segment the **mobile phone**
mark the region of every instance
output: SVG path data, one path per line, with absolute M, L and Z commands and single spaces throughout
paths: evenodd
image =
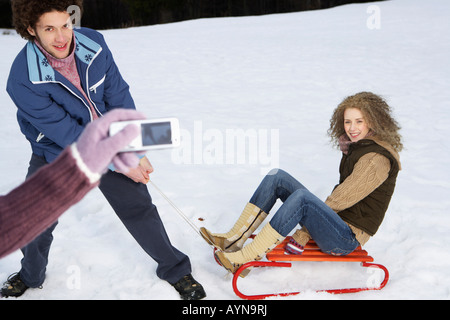
M 180 128 L 178 119 L 174 118 L 162 118 L 164 119 L 144 120 L 123 121 L 111 123 L 109 131 L 110 137 L 116 134 L 129 124 L 134 124 L 140 127 L 140 134 L 126 147 L 121 152 L 138 151 L 178 147 L 180 144 Z

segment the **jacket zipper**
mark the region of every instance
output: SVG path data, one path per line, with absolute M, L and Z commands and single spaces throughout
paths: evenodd
M 102 51 L 102 48 L 100 47 L 99 51 L 95 54 L 87 68 L 86 73 L 86 86 L 88 89 L 89 80 L 89 71 L 90 67 L 94 61 Z M 86 93 L 90 102 L 91 102 L 95 109 L 97 113 L 101 116 L 103 116 L 103 115 L 98 109 L 96 105 L 91 98 L 90 94 L 90 90 L 89 88 Z M 94 85 L 95 89 L 102 83 L 103 83 L 106 77 L 106 74 L 103 79 L 96 84 Z M 92 113 L 91 114 L 91 121 L 93 120 Z M 90 109 L 89 106 L 88 109 Z

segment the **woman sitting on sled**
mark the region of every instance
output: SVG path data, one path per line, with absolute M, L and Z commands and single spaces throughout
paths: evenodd
M 291 254 L 302 254 L 305 245 L 312 237 L 323 252 L 334 255 L 346 255 L 363 245 L 376 233 L 383 219 L 394 191 L 397 175 L 401 167 L 398 153 L 403 149 L 398 123 L 391 117 L 391 109 L 382 98 L 372 93 L 364 92 L 346 98 L 335 110 L 330 121 L 329 135 L 334 143 L 339 146 L 343 154 L 339 169 L 340 175 L 339 183 L 324 203 L 294 178 L 284 171 L 277 169 L 272 170 L 262 181 L 232 229 L 226 233 L 213 233 L 203 227 L 201 231 L 204 239 L 222 249 L 216 252 L 217 260 L 228 270 L 235 273 L 239 267 L 248 262 L 261 259 L 285 238 L 299 224 L 302 228 L 294 233 L 291 240 L 284 249 Z M 246 241 L 264 220 L 278 199 L 284 203 L 249 245 L 243 246 Z

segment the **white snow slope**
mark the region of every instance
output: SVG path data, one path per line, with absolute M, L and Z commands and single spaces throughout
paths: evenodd
M 390 270 L 390 281 L 383 290 L 344 295 L 316 293 L 315 289 L 329 289 L 364 285 L 379 276 L 352 263 L 298 263 L 291 269 L 257 269 L 238 284 L 245 293 L 259 293 L 303 290 L 301 295 L 283 299 L 448 299 L 450 295 L 450 214 L 450 144 L 446 137 L 450 136 L 450 41 L 450 2 L 446 0 L 393 0 L 385 2 L 347 5 L 326 10 L 252 17 L 207 19 L 103 32 L 125 79 L 129 83 L 138 108 L 152 118 L 174 116 L 179 118 L 183 129 L 184 144 L 180 149 L 148 152 L 148 156 L 156 169 L 152 179 L 182 211 L 199 227 L 204 226 L 215 232 L 228 231 L 263 177 L 271 168 L 279 167 L 289 172 L 323 200 L 337 182 L 340 153 L 330 145 L 326 132 L 333 109 L 347 96 L 362 91 L 371 91 L 385 97 L 402 127 L 405 149 L 401 154 L 403 169 L 399 175 L 396 191 L 380 230 L 365 247 L 378 263 L 385 265 Z M 28 290 L 22 299 L 180 299 L 174 289 L 155 275 L 156 265 L 132 239 L 99 191 L 94 189 L 84 200 L 64 214 L 56 231 L 43 289 Z M 15 107 L 4 90 L 11 63 L 25 43 L 18 35 L 0 35 L 0 98 L 2 114 L 0 129 L 0 193 L 5 194 L 23 181 L 31 154 L 29 146 L 20 132 L 15 117 Z M 233 293 L 230 276 L 213 259 L 212 250 L 149 184 L 150 190 L 174 245 L 191 257 L 194 277 L 205 286 L 209 299 L 225 300 L 240 299 Z M 20 269 L 21 252 L 17 252 L 0 261 L 0 282 Z M 231 148 L 233 141 L 244 145 Z

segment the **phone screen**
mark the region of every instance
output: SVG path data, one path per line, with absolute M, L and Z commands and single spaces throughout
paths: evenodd
M 158 123 L 151 123 L 141 124 L 142 136 L 142 145 L 144 146 L 163 145 L 172 143 L 172 138 L 171 127 L 170 122 L 160 122 Z

